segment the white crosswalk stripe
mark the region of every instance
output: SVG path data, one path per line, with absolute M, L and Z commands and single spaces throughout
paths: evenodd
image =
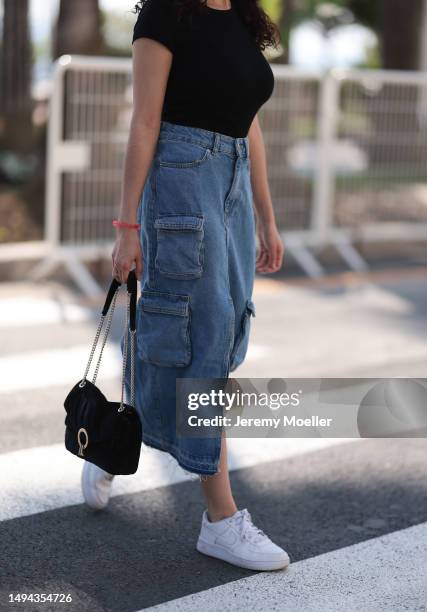
M 286 571 L 262 573 L 156 606 L 145 608 L 146 612 L 200 612 L 230 611 L 234 612 L 284 610 L 288 612 L 361 612 L 386 612 L 402 610 L 426 610 L 427 592 L 427 523 L 419 525 L 291 564 Z
M 17 354 L 0 358 L 0 393 L 7 393 L 35 389 L 42 389 L 54 385 L 72 385 L 82 378 L 89 357 L 90 345 L 81 345 L 62 349 L 54 349 Z M 111 343 L 104 348 L 102 359 L 102 375 L 103 379 L 117 377 L 117 372 L 121 371 L 122 361 L 120 347 Z M 91 374 L 96 361 L 97 351 L 92 366 Z
M 29 297 L 23 298 L 10 298 L 1 300 L 0 319 L 0 329 L 10 329 L 14 327 L 32 327 L 38 325 L 81 322 L 90 320 L 90 313 L 88 309 L 72 303 L 60 303 L 51 299 L 36 299 Z
M 2 502 L 0 506 L 0 521 L 34 514 L 83 502 L 80 486 L 80 475 L 83 462 L 65 450 L 63 443 L 50 446 L 31 448 L 0 455 L 0 487 L 2 494 Z M 298 455 L 337 444 L 343 443 L 344 439 L 275 439 L 266 444 L 256 444 L 253 439 L 231 438 L 229 442 L 229 458 L 230 470 L 235 470 Z M 196 476 L 185 473 L 168 454 L 143 446 L 139 469 L 136 475 L 124 477 L 117 477 L 114 483 L 113 496 L 135 493 L 185 481 Z

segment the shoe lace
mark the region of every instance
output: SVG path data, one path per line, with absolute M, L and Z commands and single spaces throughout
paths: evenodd
M 240 511 L 231 519 L 232 523 L 237 529 L 242 539 L 246 540 L 250 542 L 255 543 L 259 542 L 267 538 L 266 534 L 260 529 L 254 525 L 252 521 L 251 516 L 247 509 L 244 509 Z

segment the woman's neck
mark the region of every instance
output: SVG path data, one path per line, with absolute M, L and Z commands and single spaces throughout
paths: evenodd
M 231 7 L 231 1 L 229 0 L 209 0 L 209 4 L 208 2 L 206 3 L 209 8 L 212 8 L 218 10 L 229 10 Z

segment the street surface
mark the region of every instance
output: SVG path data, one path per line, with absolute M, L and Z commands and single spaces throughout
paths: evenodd
M 427 611 L 427 439 L 229 439 L 231 479 L 239 508 L 248 507 L 256 524 L 288 552 L 293 563 L 285 572 L 259 573 L 237 568 L 200 555 L 195 549 L 204 504 L 197 478 L 184 473 L 169 456 L 144 446 L 137 475 L 117 478 L 108 510 L 96 513 L 83 505 L 79 482 L 82 462 L 64 450 L 64 396 L 83 374 L 99 318 L 101 304 L 89 306 L 75 291 L 54 281 L 36 286 L 25 282 L 0 284 L 0 543 L 0 610 L 44 610 L 133 612 L 151 608 L 161 611 L 302 611 Z M 253 320 L 250 347 L 246 361 L 232 376 L 239 377 L 427 377 L 427 270 L 422 268 L 360 276 L 349 274 L 318 282 L 293 280 L 280 282 L 260 277 L 253 292 L 257 315 Z M 119 399 L 121 366 L 120 339 L 124 312 L 121 306 L 116 312 L 110 340 L 105 349 L 97 382 L 107 396 Z M 72 603 L 9 603 L 10 593 L 71 593 Z

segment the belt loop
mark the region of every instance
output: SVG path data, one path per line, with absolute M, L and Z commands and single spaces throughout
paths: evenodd
M 243 140 L 244 145 L 245 157 L 246 158 L 250 157 L 249 156 L 248 139 L 248 137 L 245 137 Z
M 219 150 L 220 144 L 220 134 L 215 132 L 214 141 L 213 145 L 212 150 L 213 155 L 216 155 Z
M 235 148 L 237 156 L 241 157 L 242 155 L 239 139 L 237 138 L 235 138 Z

